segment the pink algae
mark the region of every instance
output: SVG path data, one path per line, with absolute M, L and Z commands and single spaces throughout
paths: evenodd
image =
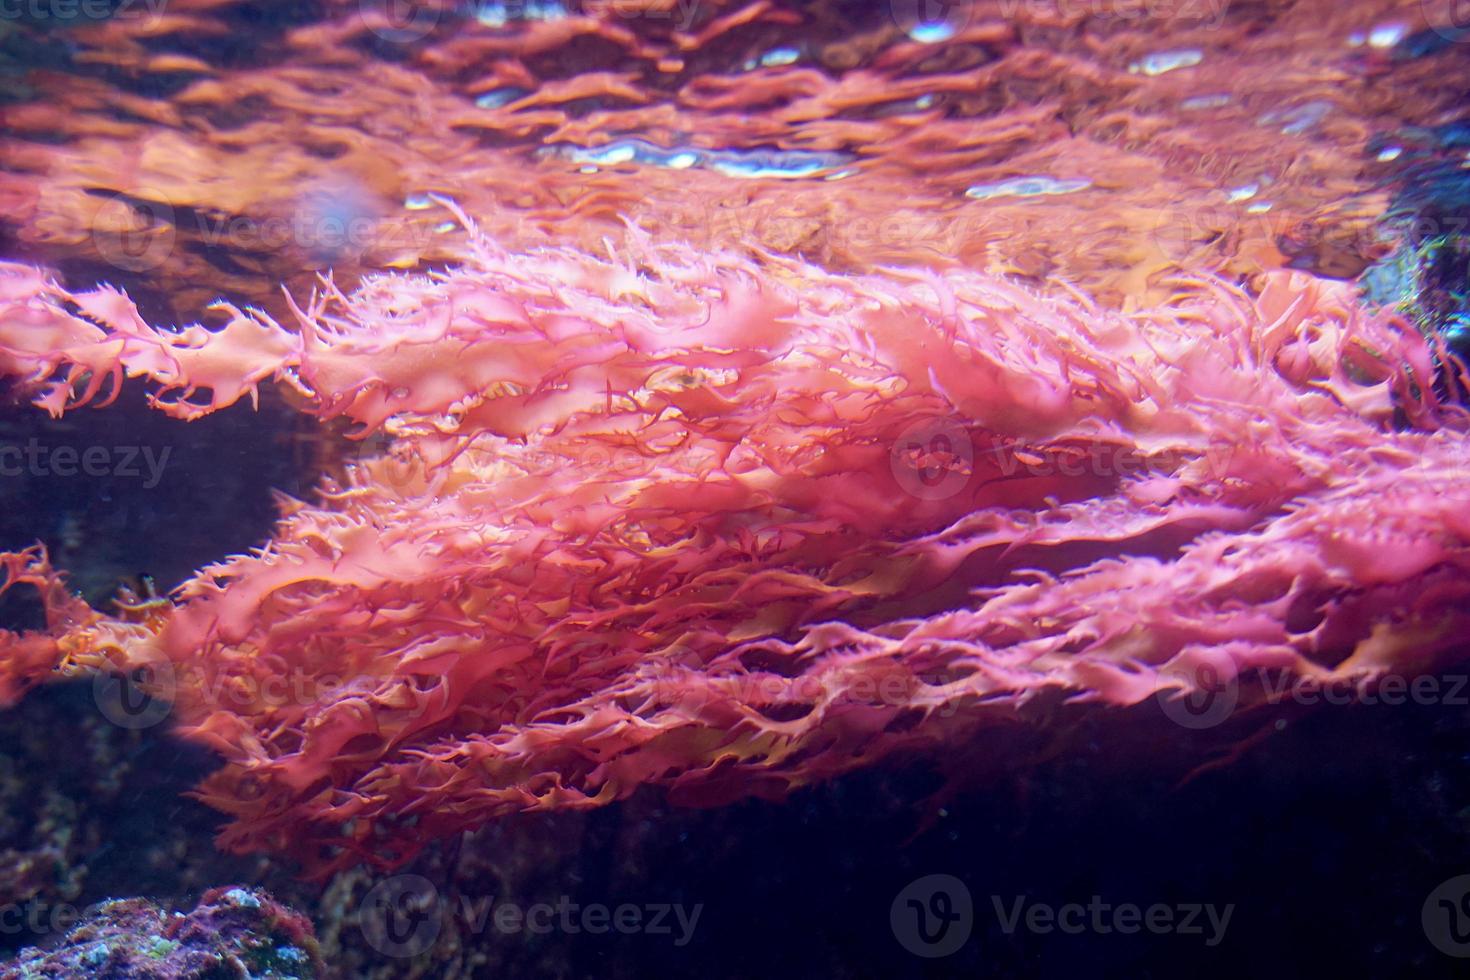
M 56 414 L 108 400 L 126 377 L 147 379 L 155 408 L 184 420 L 232 406 L 268 379 L 294 389 L 317 417 L 350 419 L 366 447 L 344 484 L 328 483 L 311 502 L 283 500 L 283 518 L 264 547 L 205 568 L 147 616 L 104 617 L 69 596 L 39 550 L 5 556 L 8 583 L 40 587 L 51 618 L 46 632 L 4 636 L 0 692 L 11 698 L 53 670 L 142 670 L 173 705 L 178 732 L 224 757 L 199 794 L 229 816 L 227 847 L 291 853 L 316 873 L 364 861 L 397 865 L 429 840 L 510 812 L 601 806 L 650 784 L 687 803 L 774 796 L 897 755 L 928 757 L 983 743 L 1000 727 L 1045 724 L 1043 706 L 1065 702 L 1108 710 L 1229 689 L 1243 710 L 1262 699 L 1266 677 L 1359 682 L 1432 671 L 1467 654 L 1470 546 L 1463 415 L 1429 391 L 1430 350 L 1419 333 L 1395 316 L 1364 311 L 1348 285 L 1294 272 L 1271 272 L 1254 298 L 1214 278 L 1176 275 L 1166 304 L 1126 313 L 964 269 L 837 275 L 796 259 L 699 252 L 632 234 L 605 258 L 568 248 L 512 252 L 475 233 L 458 267 L 434 275 L 370 275 L 349 295 L 327 283 L 293 309 L 289 328 L 254 310 L 219 306 L 220 326 L 172 331 L 150 327 L 117 289 L 69 292 L 32 267 L 0 266 L 0 370 L 34 387 L 36 403 Z

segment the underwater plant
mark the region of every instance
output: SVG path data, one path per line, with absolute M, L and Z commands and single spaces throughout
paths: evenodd
M 375 274 L 347 293 L 327 282 L 296 305 L 289 330 L 259 311 L 218 304 L 222 325 L 152 328 L 117 288 L 70 292 L 36 267 L 0 265 L 0 373 L 31 387 L 36 404 L 54 414 L 109 402 L 129 377 L 148 381 L 152 406 L 183 421 L 232 407 L 269 381 L 290 388 L 318 419 L 350 419 L 365 448 L 347 476 L 304 501 L 282 498 L 282 519 L 265 546 L 199 570 L 172 598 L 106 617 L 70 594 L 40 548 L 4 555 L 5 586 L 34 585 L 47 605 L 48 629 L 0 639 L 0 691 L 8 700 L 53 673 L 128 672 L 170 705 L 178 733 L 224 758 L 198 795 L 230 817 L 223 845 L 292 855 L 316 875 L 361 862 L 399 866 L 429 840 L 510 812 L 603 806 L 648 784 L 688 804 L 772 796 L 901 754 L 936 760 L 1007 728 L 1044 725 L 1058 704 L 1110 709 L 1228 693 L 1227 714 L 1263 702 L 1275 678 L 1372 685 L 1386 675 L 1421 675 L 1470 654 L 1470 511 L 1464 486 L 1465 413 L 1413 379 L 1432 373 L 1434 350 L 1403 317 L 1361 308 L 1351 285 L 1296 271 L 1270 273 L 1255 298 L 1213 277 L 1176 275 L 1168 304 L 1130 312 L 1104 310 L 1077 291 L 1043 292 L 963 269 L 839 276 L 797 259 L 698 252 L 638 235 L 601 258 L 570 247 L 508 252 L 459 215 L 470 233 L 462 264 L 441 274 Z

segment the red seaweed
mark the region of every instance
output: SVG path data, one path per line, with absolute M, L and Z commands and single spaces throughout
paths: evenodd
M 346 479 L 287 506 L 268 544 L 202 569 L 147 619 L 102 617 L 69 596 L 39 550 L 5 556 L 11 582 L 39 586 L 51 615 L 47 631 L 1 638 L 0 690 L 12 697 L 43 672 L 129 671 L 172 704 L 178 732 L 225 758 L 198 794 L 231 817 L 225 846 L 291 854 L 318 875 L 363 861 L 398 866 L 429 840 L 510 812 L 602 806 L 648 784 L 695 805 L 786 792 L 900 754 L 931 757 L 983 742 L 996 727 L 1034 725 L 1027 705 L 1063 701 L 1105 711 L 1230 687 L 1241 712 L 1264 699 L 1268 675 L 1339 684 L 1429 672 L 1470 653 L 1470 491 L 1464 489 L 1465 415 L 1419 384 L 1431 365 L 1428 343 L 1399 316 L 1362 309 L 1349 285 L 1296 272 L 1270 272 L 1254 297 L 1212 276 L 1175 274 L 1167 303 L 1125 312 L 1100 307 L 1077 290 L 1040 290 L 964 268 L 841 276 L 796 259 L 698 251 L 633 232 L 601 257 L 570 247 L 512 252 L 460 216 L 471 231 L 458 265 L 440 274 L 374 274 L 349 293 L 324 280 L 282 326 L 262 312 L 222 305 L 220 327 L 152 328 L 120 290 L 68 291 L 33 267 L 0 266 L 0 367 L 52 414 L 107 400 L 124 377 L 146 380 L 154 407 L 183 420 L 230 407 L 273 379 L 322 420 L 347 418 L 366 447 Z

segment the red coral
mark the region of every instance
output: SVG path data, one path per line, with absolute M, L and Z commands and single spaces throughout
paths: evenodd
M 349 297 L 328 286 L 297 312 L 298 331 L 234 308 L 220 330 L 154 331 L 116 291 L 69 294 L 26 267 L 0 268 L 0 364 L 42 387 L 39 402 L 57 412 L 96 396 L 100 376 L 145 375 L 158 387 L 157 407 L 185 419 L 229 405 L 270 375 L 298 389 L 321 418 L 344 417 L 396 436 L 391 454 L 366 454 L 349 481 L 285 517 L 267 547 L 200 570 L 161 625 L 68 616 L 45 637 L 6 638 L 7 693 L 43 647 L 78 665 L 152 667 L 185 735 L 219 750 L 227 764 L 199 792 L 235 819 L 223 836 L 230 847 L 291 852 L 317 872 L 364 860 L 395 864 L 426 840 L 510 811 L 601 805 L 653 783 L 690 802 L 781 793 L 894 753 L 974 743 L 1046 694 L 1119 706 L 1276 670 L 1316 680 L 1424 671 L 1466 652 L 1470 553 L 1460 417 L 1408 381 L 1428 363 L 1424 340 L 1394 317 L 1364 314 L 1345 285 L 1278 273 L 1256 301 L 1213 279 L 1180 280 L 1170 306 L 1126 315 L 964 270 L 843 278 L 799 262 L 691 253 L 633 238 L 630 252 L 602 261 L 568 248 L 513 255 L 479 239 L 461 268 L 437 276 L 373 276 Z M 1418 428 L 1391 431 L 1396 404 Z

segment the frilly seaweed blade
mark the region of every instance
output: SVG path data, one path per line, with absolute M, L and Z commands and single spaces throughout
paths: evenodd
M 968 270 L 839 276 L 796 260 L 702 253 L 632 237 L 627 251 L 599 258 L 568 247 L 514 254 L 479 236 L 459 268 L 440 274 L 371 276 L 349 295 L 326 283 L 296 309 L 290 330 L 256 311 L 221 306 L 222 327 L 158 330 L 115 288 L 70 293 L 34 267 L 0 266 L 0 371 L 33 387 L 36 404 L 55 414 L 107 401 L 126 378 L 145 378 L 157 409 L 184 420 L 230 407 L 270 380 L 295 389 L 315 416 L 351 420 L 365 448 L 346 480 L 290 503 L 266 545 L 202 569 L 149 616 L 104 617 L 70 595 L 39 549 L 4 556 L 8 583 L 39 588 L 50 627 L 0 639 L 0 689 L 9 698 L 54 670 L 139 672 L 171 706 L 177 732 L 226 760 L 198 794 L 229 816 L 224 846 L 292 855 L 315 875 L 362 862 L 399 866 L 427 841 L 511 812 L 604 806 L 650 784 L 689 804 L 784 793 L 899 754 L 936 758 L 1038 720 L 1028 704 L 1072 702 L 1089 711 L 1172 709 L 1183 696 L 1229 684 L 1241 712 L 1266 698 L 1265 677 L 1372 684 L 1389 674 L 1420 675 L 1465 657 L 1470 629 L 1470 534 L 1463 411 L 1410 382 L 1431 372 L 1433 350 L 1406 320 L 1359 308 L 1351 286 L 1297 272 L 1270 273 L 1254 297 L 1214 279 L 1178 277 L 1168 304 L 1127 314 Z

